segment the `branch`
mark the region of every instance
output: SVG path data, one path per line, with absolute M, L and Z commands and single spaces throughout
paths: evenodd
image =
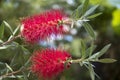
M 0 45 L 1 46 L 6 45 L 10 43 L 16 39 L 22 36 L 20 35 L 16 35 L 18 36 L 13 37 L 9 40 L 1 44 Z
M 71 63 L 78 63 L 83 61 L 85 59 L 80 58 L 82 59 L 70 60 Z
M 0 76 L 0 79 L 5 78 L 12 75 L 19 73 L 26 70 L 29 70 L 30 68 L 26 69 L 20 69 L 16 71 L 9 73 L 5 74 Z

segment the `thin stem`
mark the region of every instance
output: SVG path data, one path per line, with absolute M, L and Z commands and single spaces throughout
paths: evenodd
M 82 59 L 70 60 L 71 63 L 79 63 L 83 61 L 85 59 L 80 58 Z
M 19 73 L 26 70 L 29 70 L 30 68 L 26 69 L 20 69 L 16 71 L 9 73 L 5 74 L 0 76 L 0 79 L 5 78 L 12 75 Z
M 1 44 L 0 45 L 1 46 L 6 45 L 10 43 L 16 39 L 22 36 L 20 35 L 18 35 L 5 42 Z
M 18 70 L 10 73 L 5 74 L 0 76 L 0 80 L 1 78 L 5 78 L 14 74 L 16 74 L 26 70 L 30 70 L 30 67 L 26 68 L 25 67 L 29 62 L 31 58 L 32 57 L 30 57 L 25 64 L 25 65 Z
M 72 19 L 65 19 L 67 20 L 63 20 L 63 24 L 71 24 L 72 23 Z
M 21 72 L 21 70 L 19 70 L 9 73 L 5 74 L 0 76 L 0 80 L 2 78 L 7 78 L 5 77 L 10 76 L 17 73 Z

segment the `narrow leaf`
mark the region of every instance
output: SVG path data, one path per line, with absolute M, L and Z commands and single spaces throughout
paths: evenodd
M 96 45 L 92 44 L 90 48 L 89 54 L 89 58 L 91 56 L 96 47 Z
M 71 17 L 75 19 L 79 18 L 79 17 L 81 14 L 81 12 L 80 12 L 82 8 L 82 5 L 79 5 L 81 6 L 77 6 L 79 7 L 74 11 L 73 12 L 71 16 Z
M 0 43 L 3 43 L 2 39 L 1 41 L 0 39 Z
M 28 80 L 27 76 L 25 72 L 21 72 L 23 73 L 24 80 Z
M 0 50 L 5 49 L 6 49 L 12 45 L 5 45 L 7 46 L 2 46 L 1 45 Z
M 112 63 L 117 61 L 118 60 L 107 58 L 103 59 L 101 59 L 96 62 L 107 63 Z
M 3 38 L 4 30 L 4 24 L 2 23 L 0 27 L 0 39 Z
M 8 40 L 9 40 L 19 31 L 20 27 L 20 25 L 18 25 L 16 29 L 13 31 L 13 35 L 10 36 Z
M 96 45 L 91 44 L 91 45 L 86 51 L 86 57 L 90 56 L 88 57 L 90 57 L 95 49 L 96 47 Z
M 111 45 L 112 44 L 110 44 L 106 45 L 101 51 L 100 49 L 100 54 L 97 56 L 100 57 L 108 50 Z
M 6 63 L 5 62 L 6 67 L 11 71 L 13 72 L 12 68 Z
M 103 49 L 96 53 L 92 55 L 89 59 L 97 59 L 103 55 L 109 48 L 111 45 L 112 44 L 107 44 L 109 45 L 106 45 Z
M 12 75 L 7 77 L 12 79 L 9 80 L 13 79 L 11 80 L 16 80 L 16 78 L 19 78 L 19 80 L 22 80 L 20 79 L 21 77 L 22 79 L 23 75 Z
M 93 29 L 89 23 L 85 22 L 83 22 L 83 25 L 85 29 L 92 38 L 95 39 L 96 37 Z
M 13 57 L 10 63 L 10 66 L 12 66 L 16 63 L 13 62 L 16 61 L 18 58 L 18 53 L 19 55 L 18 51 Z
M 91 80 L 95 80 L 95 74 L 94 70 L 92 66 L 93 65 L 89 63 L 89 69 Z
M 91 7 L 89 10 L 88 9 L 84 15 L 86 17 L 94 12 L 99 5 L 98 5 Z
M 96 14 L 88 16 L 87 18 L 90 19 L 94 18 L 102 14 L 103 13 L 96 13 Z
M 23 46 L 21 46 L 22 50 L 24 54 L 29 54 L 30 53 L 28 49 L 27 49 Z
M 13 36 L 13 31 L 10 25 L 5 21 L 3 21 L 6 26 L 6 28 L 7 26 Z
M 86 11 L 88 7 L 89 0 L 84 0 L 84 2 L 79 6 L 78 7 L 72 14 L 72 18 L 77 19 L 81 17 Z
M 82 12 L 81 16 L 86 12 L 88 7 L 89 1 L 90 0 L 85 0 L 83 4 L 82 10 L 81 14 Z
M 85 41 L 81 40 L 81 50 L 80 50 L 82 58 L 85 58 L 86 56 L 85 49 L 86 51 L 86 46 Z

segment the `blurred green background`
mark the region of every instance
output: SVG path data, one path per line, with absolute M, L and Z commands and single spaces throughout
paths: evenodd
M 95 52 L 99 50 L 105 45 L 109 43 L 113 44 L 112 45 L 111 47 L 105 55 L 101 57 L 108 57 L 113 58 L 118 60 L 117 62 L 110 64 L 93 63 L 96 67 L 95 66 L 95 71 L 100 77 L 100 79 L 97 78 L 96 80 L 120 80 L 120 0 L 90 0 L 90 7 L 95 5 L 98 4 L 99 4 L 99 8 L 94 12 L 103 12 L 101 13 L 103 14 L 96 18 L 91 20 L 90 23 L 97 34 L 97 39 L 95 42 L 96 46 L 97 44 L 97 50 L 96 48 Z M 3 20 L 4 20 L 9 23 L 12 27 L 14 30 L 20 22 L 20 19 L 24 17 L 28 16 L 42 12 L 46 10 L 53 9 L 62 9 L 69 15 L 71 15 L 74 10 L 80 5 L 83 0 L 0 0 L 0 24 L 1 24 Z M 65 45 L 65 47 L 70 48 L 71 48 L 72 52 L 70 53 L 76 58 L 80 56 L 79 52 L 80 38 L 85 39 L 88 43 L 89 41 L 90 43 L 88 33 L 87 35 L 84 29 L 83 29 L 78 25 L 72 29 L 70 35 L 66 35 L 66 37 L 60 43 Z M 72 65 L 70 69 L 65 71 L 61 76 L 60 80 L 90 80 L 89 74 L 85 67 L 79 67 L 79 64 L 74 64 L 76 65 Z M 16 47 L 7 50 L 1 50 L 0 53 L 0 62 L 4 62 L 10 64 L 12 59 L 15 54 L 13 53 L 15 52 L 17 53 L 16 49 L 17 46 L 18 47 L 17 43 L 15 43 Z M 19 65 L 18 63 L 14 65 L 16 65 L 21 66 L 28 58 L 23 55 L 22 57 L 18 58 L 19 62 Z M 2 39 L 5 41 L 9 37 L 10 33 L 5 29 L 4 37 Z M 25 55 L 31 55 L 28 50 L 26 50 L 25 48 L 26 53 L 28 51 L 28 54 Z M 17 80 L 15 79 L 3 79 L 6 80 Z M 32 53 L 31 47 L 27 49 L 29 49 Z M 22 63 L 21 58 L 25 60 Z M 1 65 L 0 67 L 1 71 L 3 68 Z M 31 78 L 28 80 L 37 80 Z M 21 55 L 19 53 L 18 51 L 18 53 L 17 56 Z M 15 66 L 11 66 L 14 68 L 17 69 Z M 21 50 L 21 48 L 17 48 L 18 49 L 20 49 L 17 51 Z M 17 79 L 20 80 L 24 80 L 22 79 Z M 20 40 L 17 41 L 21 42 Z M 54 45 L 53 43 L 50 44 Z M 25 53 L 23 52 L 21 52 L 21 53 Z

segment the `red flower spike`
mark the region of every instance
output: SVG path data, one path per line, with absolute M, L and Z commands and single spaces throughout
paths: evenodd
M 36 43 L 40 41 L 38 40 L 43 40 L 48 38 L 46 37 L 50 37 L 50 35 L 55 34 L 55 35 L 60 34 L 66 31 L 64 30 L 62 25 L 59 25 L 59 22 L 62 22 L 63 19 L 65 19 L 65 15 L 63 15 L 63 13 L 59 10 L 49 10 L 51 11 L 47 11 L 45 12 L 34 16 L 28 17 L 22 20 L 22 22 L 23 26 L 21 30 L 21 34 L 27 42 L 32 43 Z
M 47 49 L 40 51 L 36 51 L 32 57 L 31 60 L 32 64 L 31 69 L 33 73 L 34 73 L 39 77 L 43 77 L 44 79 L 53 78 L 53 76 L 56 76 L 60 74 L 65 68 L 65 66 L 64 65 L 66 60 L 71 57 L 70 54 L 64 51 L 57 50 L 53 49 Z

